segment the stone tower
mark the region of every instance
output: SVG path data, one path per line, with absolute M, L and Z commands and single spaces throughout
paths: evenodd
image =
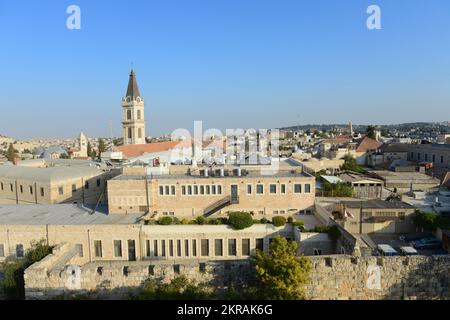
M 82 157 L 87 157 L 87 146 L 88 142 L 86 137 L 83 132 L 81 132 L 79 138 L 79 149 L 80 147 L 79 156 Z
M 122 123 L 123 127 L 123 141 L 124 145 L 135 144 L 145 144 L 145 130 L 144 107 L 144 99 L 140 95 L 134 70 L 132 69 L 129 77 L 129 81 L 126 96 L 122 98 L 123 115 L 123 119 Z

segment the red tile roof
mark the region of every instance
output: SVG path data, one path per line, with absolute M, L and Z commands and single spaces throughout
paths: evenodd
M 184 148 L 191 147 L 191 140 L 186 140 L 182 141 L 176 141 L 160 142 L 145 144 L 128 145 L 115 147 L 116 150 L 122 152 L 124 158 L 131 158 L 140 156 L 146 153 L 153 153 L 166 151 L 178 148 Z
M 365 152 L 379 149 L 382 144 L 382 143 L 375 140 L 366 136 L 359 141 L 356 151 L 359 152 Z

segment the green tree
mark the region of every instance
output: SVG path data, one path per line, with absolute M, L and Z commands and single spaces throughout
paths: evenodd
M 445 229 L 450 229 L 450 218 L 442 216 L 436 213 L 432 212 L 425 212 L 417 210 L 413 220 L 417 228 L 427 231 L 434 231 L 438 228 Z
M 253 225 L 253 219 L 250 213 L 246 212 L 231 212 L 229 215 L 228 223 L 235 229 L 237 230 L 241 230 L 249 227 Z
M 17 156 L 17 150 L 14 148 L 12 143 L 10 143 L 5 155 L 8 160 L 12 162 Z
M 376 127 L 372 125 L 369 125 L 367 128 L 366 132 L 366 136 L 372 139 L 376 139 Z
M 88 140 L 87 149 L 87 154 L 89 158 L 90 156 L 93 160 L 95 157 L 95 152 L 93 151 L 91 143 Z
M 158 219 L 157 223 L 160 225 L 170 225 L 174 222 L 172 218 L 173 217 L 171 217 L 165 216 L 167 217 L 162 217 Z
M 25 295 L 24 282 L 24 277 L 23 277 L 25 269 L 37 262 L 41 260 L 52 252 L 53 247 L 47 245 L 45 239 L 40 241 L 32 241 L 30 248 L 26 253 L 25 257 L 21 260 L 16 258 L 5 261 L 0 266 L 3 271 L 4 275 L 1 285 L 8 299 L 17 300 L 24 299 Z
M 106 145 L 103 139 L 99 139 L 98 148 L 98 159 L 102 158 L 101 157 L 101 153 L 105 152 L 106 150 Z
M 365 171 L 362 167 L 357 164 L 355 158 L 354 158 L 350 155 L 346 155 L 344 158 L 344 163 L 341 167 L 341 170 L 357 172 L 358 173 L 364 173 Z
M 206 285 L 198 285 L 193 282 L 188 280 L 185 276 L 182 275 L 175 278 L 169 283 L 164 283 L 158 284 L 156 280 L 151 278 L 144 282 L 140 293 L 137 298 L 143 300 L 196 300 L 209 299 L 211 295 Z
M 270 246 L 270 252 L 267 254 L 257 249 L 255 256 L 256 264 L 256 276 L 263 298 L 273 300 L 294 300 L 305 299 L 304 286 L 309 279 L 309 275 L 311 268 L 311 263 L 309 258 L 302 256 L 296 257 L 297 246 L 296 242 L 289 242 L 284 238 L 277 236 L 273 240 Z
M 326 196 L 337 197 L 352 197 L 353 195 L 353 189 L 351 185 L 344 182 L 340 182 L 334 183 L 324 182 L 322 186 L 322 190 L 324 191 L 324 195 Z
M 272 224 L 273 222 L 274 226 L 279 227 L 284 226 L 286 223 L 286 218 L 282 216 L 277 216 L 272 218 Z

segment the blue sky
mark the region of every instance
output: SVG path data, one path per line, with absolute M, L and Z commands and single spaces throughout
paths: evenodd
M 146 98 L 147 134 L 155 136 L 180 128 L 193 129 L 193 120 L 203 120 L 205 128 L 266 128 L 311 123 L 390 123 L 450 120 L 450 2 L 446 0 L 371 0 L 152 0 L 148 1 L 64 0 L 0 0 L 0 97 L 0 133 L 20 138 L 39 137 L 72 137 L 83 131 L 89 136 L 109 136 L 112 122 L 114 135 L 120 136 L 121 97 L 125 94 L 130 65 L 134 63 L 142 96 Z M 382 30 L 367 30 L 366 25 L 366 9 L 371 4 L 380 5 L 382 14 Z M 66 9 L 71 3 L 81 7 L 81 30 L 67 30 L 66 25 Z

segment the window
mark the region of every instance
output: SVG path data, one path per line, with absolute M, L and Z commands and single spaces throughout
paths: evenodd
M 83 249 L 83 245 L 81 244 L 77 244 L 75 246 L 76 252 L 77 252 L 79 257 L 83 257 L 84 256 Z
M 130 128 L 128 128 L 128 139 L 132 139 L 132 129 Z
M 189 240 L 185 240 L 185 256 L 188 257 L 189 257 L 190 253 L 189 255 Z
M 259 194 L 260 195 L 264 193 L 264 185 L 262 184 L 257 184 L 256 187 L 256 194 Z
M 294 184 L 294 193 L 298 194 L 301 193 L 301 184 Z
M 195 258 L 197 255 L 197 242 L 194 238 L 194 240 L 192 240 L 192 250 L 193 248 L 192 253 Z
M 404 221 L 405 219 L 405 212 L 399 212 L 398 214 L 399 220 Z
M 135 240 L 131 239 L 129 240 L 128 241 L 128 260 L 131 261 L 135 261 L 136 259 L 136 253 Z
M 436 162 L 436 156 L 434 153 L 432 156 L 432 162 Z
M 72 184 L 72 193 L 76 192 L 77 191 L 76 184 Z
M 173 240 L 169 240 L 169 255 L 173 257 L 174 255 L 174 247 Z
M 320 249 L 314 249 L 314 254 L 315 256 L 319 256 L 322 255 L 322 250 Z
M 281 194 L 286 194 L 286 185 L 285 184 L 281 184 L 280 186 L 281 192 Z
M 236 244 L 236 239 L 229 239 L 228 242 L 228 255 L 231 256 L 235 256 L 237 255 Z
M 216 187 L 214 184 L 211 188 L 211 193 L 212 195 L 216 195 Z
M 194 195 L 198 195 L 199 192 L 198 187 L 196 184 L 194 187 Z
M 262 251 L 264 250 L 264 239 L 260 238 L 261 239 L 256 239 L 256 249 Z
M 311 185 L 309 184 L 305 184 L 305 193 L 311 193 Z
M 41 187 L 40 189 L 40 193 L 41 197 L 44 197 L 44 188 Z
M 148 273 L 151 277 L 152 276 L 155 274 L 154 271 L 155 267 L 154 265 L 150 265 L 148 268 Z
M 421 153 L 418 153 L 417 158 L 418 156 L 418 160 L 421 160 Z
M 13 186 L 13 184 L 10 184 L 10 189 L 12 193 L 14 191 Z
M 204 263 L 199 263 L 199 270 L 201 273 L 205 273 L 206 271 L 206 264 Z
M 0 183 L 1 188 L 2 192 L 4 190 L 4 186 L 3 183 L 4 182 Z
M 0 244 L 0 257 L 5 257 L 4 244 Z
M 23 193 L 23 187 L 24 186 L 20 185 L 20 193 Z
M 161 240 L 161 256 L 165 257 L 166 255 L 166 240 Z
M 277 192 L 277 188 L 276 184 L 270 184 L 269 191 L 270 189 L 270 194 L 276 194 Z
M 206 187 L 206 194 L 209 195 L 210 195 L 210 187 L 208 184 Z
M 223 186 L 219 185 L 217 187 L 217 194 L 220 195 L 222 194 L 222 187 Z
M 123 271 L 123 275 L 127 277 L 129 274 L 129 267 L 128 266 L 124 266 Z
M 428 161 L 428 154 L 425 154 L 425 161 Z
M 103 267 L 97 267 L 97 274 L 101 276 L 103 273 Z
M 177 264 L 173 266 L 174 272 L 176 274 L 180 274 L 180 266 L 181 265 Z
M 444 156 L 441 156 L 440 159 L 440 163 L 443 164 L 444 162 Z
M 141 118 L 141 111 L 139 110 L 137 110 L 137 119 L 140 120 Z
M 17 244 L 16 247 L 16 257 L 19 258 L 23 258 L 24 256 L 24 249 L 23 244 Z
M 85 184 L 85 189 L 89 189 L 89 181 L 86 181 Z
M 151 255 L 150 240 L 146 240 L 146 256 L 148 257 L 152 256 Z
M 411 152 L 410 156 L 412 160 L 414 157 L 414 152 Z
M 158 255 L 158 240 L 154 240 L 154 256 L 157 257 Z
M 250 239 L 242 239 L 242 255 L 245 256 L 249 256 L 250 254 Z
M 209 256 L 209 240 L 207 239 L 202 239 L 201 242 L 201 255 L 204 256 Z
M 160 195 L 164 195 L 164 187 L 163 186 L 159 186 L 159 193 Z
M 96 182 L 97 187 L 100 187 L 101 185 L 101 180 L 99 179 L 97 179 Z
M 177 240 L 177 256 L 181 257 L 182 254 L 181 249 L 182 251 L 181 244 L 181 240 Z
M 101 240 L 96 240 L 94 241 L 95 257 L 102 257 L 102 244 Z
M 63 195 L 64 194 L 64 190 L 63 187 L 59 187 L 58 190 L 59 195 Z
M 170 195 L 170 186 L 165 186 L 165 195 Z
M 215 239 L 215 256 L 223 256 L 223 240 L 221 239 Z
M 174 195 L 176 194 L 175 187 L 176 186 L 171 186 L 171 194 Z
M 205 187 L 203 185 L 201 186 L 200 187 L 200 194 L 203 195 L 204 195 L 205 191 Z
M 250 195 L 252 194 L 252 185 L 250 184 L 248 185 L 247 186 L 247 194 Z
M 122 241 L 120 240 L 114 240 L 114 256 L 117 257 L 122 257 Z
M 182 186 L 182 195 L 186 195 L 186 186 Z
M 131 111 L 132 110 L 127 110 L 127 120 L 131 120 L 131 115 L 132 117 Z
M 188 186 L 188 190 L 187 194 L 190 195 L 192 195 L 192 186 Z

